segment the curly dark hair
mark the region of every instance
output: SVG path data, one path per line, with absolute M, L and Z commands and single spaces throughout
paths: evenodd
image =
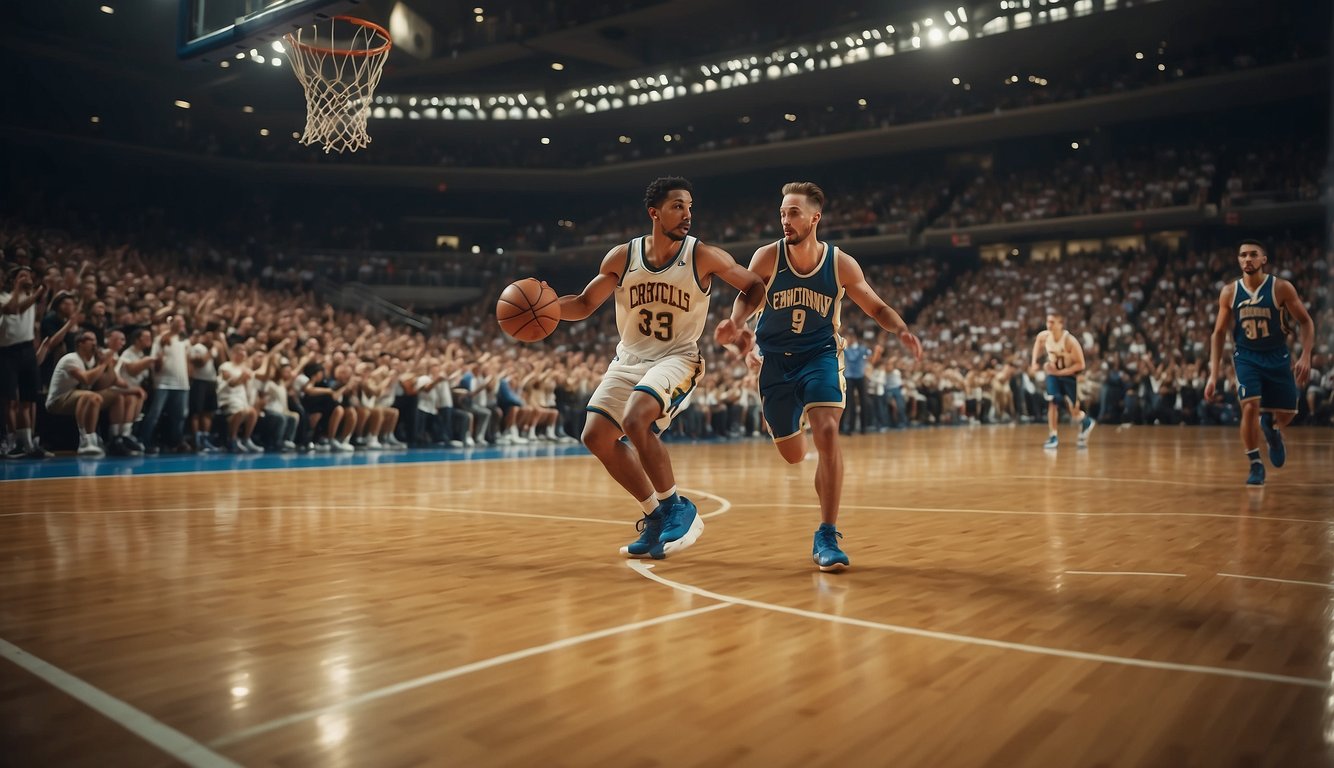
M 655 179 L 646 189 L 644 200 L 646 208 L 659 208 L 665 200 L 669 192 L 680 189 L 684 190 L 693 195 L 693 186 L 686 178 L 675 176 L 668 176 Z

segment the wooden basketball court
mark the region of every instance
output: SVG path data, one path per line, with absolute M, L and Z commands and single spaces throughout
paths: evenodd
M 1044 453 L 1042 427 L 920 430 L 843 439 L 848 470 L 841 524 L 852 569 L 823 575 L 809 561 L 816 514 L 812 461 L 789 468 L 764 441 L 671 446 L 680 484 L 707 515 L 704 535 L 692 549 L 662 562 L 626 562 L 616 549 L 635 536 L 636 507 L 590 455 L 316 470 L 0 482 L 0 756 L 14 765 L 480 765 L 1309 766 L 1330 762 L 1334 618 L 1334 432 L 1290 429 L 1289 462 L 1261 491 L 1244 488 L 1245 465 L 1236 429 L 1100 428 L 1088 449 Z

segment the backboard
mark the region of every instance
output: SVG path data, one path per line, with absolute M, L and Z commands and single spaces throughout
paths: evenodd
M 180 59 L 211 63 L 233 57 L 236 53 L 280 40 L 283 35 L 314 20 L 350 13 L 356 16 L 356 9 L 364 4 L 366 0 L 181 0 L 177 40 L 177 54 Z

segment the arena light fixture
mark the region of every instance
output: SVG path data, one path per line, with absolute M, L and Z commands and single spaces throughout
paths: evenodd
M 101 5 L 99 9 L 103 14 L 111 15 L 115 13 L 114 8 L 108 5 Z
M 191 105 L 188 101 L 178 99 L 174 101 L 174 105 L 179 108 L 184 109 L 190 109 Z
M 564 69 L 564 65 L 560 62 L 552 62 L 550 66 L 552 70 L 557 71 L 561 71 Z

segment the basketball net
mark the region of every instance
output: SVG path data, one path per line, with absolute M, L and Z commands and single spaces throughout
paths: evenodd
M 321 144 L 325 152 L 354 152 L 370 144 L 367 126 L 373 95 L 392 45 L 388 32 L 372 22 L 348 16 L 336 16 L 306 28 L 299 28 L 285 35 L 292 69 L 304 90 L 307 109 L 307 121 L 300 142 L 306 145 Z

